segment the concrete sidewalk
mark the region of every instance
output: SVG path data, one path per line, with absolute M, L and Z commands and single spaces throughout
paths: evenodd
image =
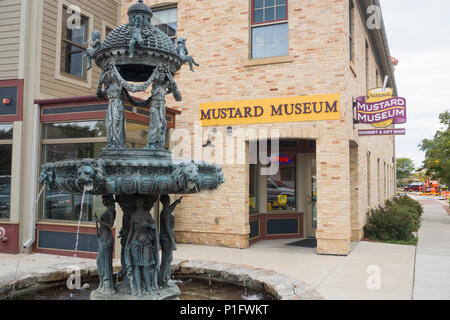
M 419 234 L 419 240 L 417 249 L 414 292 L 414 300 L 445 300 L 450 299 L 450 217 L 444 209 L 441 202 L 431 200 L 421 201 L 424 206 L 423 222 Z
M 347 256 L 332 256 L 316 255 L 316 248 L 308 248 L 286 245 L 294 240 L 275 240 L 273 241 L 263 241 L 254 245 L 247 249 L 237 249 L 184 244 L 178 244 L 178 249 L 174 254 L 174 258 L 184 260 L 202 260 L 247 265 L 274 271 L 304 282 L 314 288 L 326 299 L 412 299 L 415 247 L 367 242 L 354 243 L 352 252 Z M 65 257 L 41 254 L 22 255 L 19 266 L 19 274 L 56 270 L 64 266 L 75 264 L 84 267 L 95 268 L 95 260 Z M 0 278 L 8 275 L 8 279 L 14 279 L 19 255 L 12 255 L 0 254 Z M 367 269 L 372 266 L 379 271 L 380 289 L 369 289 L 367 285 L 368 278 L 372 276 Z M 115 265 L 121 263 L 116 259 Z
M 314 288 L 326 299 L 352 300 L 357 299 L 368 300 L 377 299 L 400 300 L 408 300 L 412 298 L 414 267 L 415 247 L 368 242 L 353 243 L 353 250 L 347 257 L 318 255 L 315 248 L 308 248 L 289 246 L 285 244 L 294 241 L 278 240 L 273 241 L 263 241 L 243 250 L 236 249 L 180 244 L 174 255 L 177 259 L 198 260 L 204 260 L 249 265 L 275 271 L 305 282 Z M 379 270 L 380 289 L 368 289 L 367 282 L 372 273 L 367 273 L 370 267 Z

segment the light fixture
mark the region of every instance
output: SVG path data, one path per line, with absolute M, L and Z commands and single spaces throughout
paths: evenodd
M 228 136 L 231 136 L 233 134 L 233 130 L 232 126 L 228 126 L 227 128 L 227 132 L 226 130 Z
M 2 101 L 3 104 L 6 105 L 10 105 L 11 103 L 11 99 L 7 98 L 3 98 Z
M 216 145 L 212 144 L 211 140 L 212 134 L 214 134 L 218 131 L 216 130 L 218 129 L 214 128 L 208 133 L 208 136 L 207 140 L 205 144 L 203 144 L 203 148 L 215 148 L 215 146 Z

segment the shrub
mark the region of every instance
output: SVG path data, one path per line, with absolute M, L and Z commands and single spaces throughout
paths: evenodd
M 400 204 L 406 206 L 414 208 L 417 212 L 418 216 L 421 217 L 423 213 L 423 206 L 417 201 L 406 195 L 404 195 L 394 199 L 394 203 Z
M 408 241 L 414 238 L 413 237 L 412 233 L 417 227 L 416 219 L 414 218 L 415 214 L 412 210 L 400 205 L 391 205 L 384 208 L 380 208 L 374 209 L 369 212 L 367 224 L 364 228 L 365 236 L 373 240 L 392 241 Z
M 373 240 L 390 241 L 409 241 L 414 238 L 412 232 L 418 231 L 421 225 L 421 217 L 423 213 L 423 208 L 421 204 L 408 196 L 404 195 L 396 198 L 393 201 L 387 200 L 383 208 L 381 207 L 374 209 L 369 212 L 366 226 L 364 228 L 364 232 L 365 236 Z

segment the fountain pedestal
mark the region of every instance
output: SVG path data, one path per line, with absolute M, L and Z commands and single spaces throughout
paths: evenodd
M 173 286 L 159 289 L 159 294 L 155 294 L 139 296 L 132 295 L 130 287 L 128 281 L 121 281 L 117 286 L 117 293 L 110 295 L 106 295 L 96 291 L 91 292 L 91 300 L 176 300 L 181 293 L 181 292 L 178 286 Z

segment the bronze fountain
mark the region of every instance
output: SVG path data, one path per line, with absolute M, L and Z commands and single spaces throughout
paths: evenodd
M 165 108 L 167 95 L 171 93 L 178 102 L 182 97 L 173 76 L 185 63 L 189 63 L 191 70 L 198 65 L 193 58 L 187 55 L 186 39 L 180 38 L 176 46 L 165 32 L 150 24 L 152 10 L 140 0 L 128 9 L 129 22 L 118 27 L 109 33 L 102 44 L 98 38 L 98 32 L 93 32 L 91 46 L 86 55 L 89 66 L 92 58 L 101 71 L 96 93 L 99 99 L 108 98 L 109 103 L 105 120 L 107 136 L 107 146 L 101 150 L 99 158 L 69 160 L 43 164 L 40 179 L 51 190 L 79 194 L 84 192 L 102 196 L 106 211 L 96 219 L 98 240 L 98 255 L 97 262 L 100 285 L 91 295 L 91 299 L 168 299 L 176 297 L 180 293 L 178 287 L 169 283 L 172 251 L 176 249 L 174 237 L 174 218 L 172 214 L 180 199 L 171 204 L 168 194 L 187 194 L 216 189 L 225 182 L 221 166 L 190 160 L 173 160 L 170 151 L 164 148 L 166 129 Z M 150 121 L 148 145 L 142 149 L 126 148 L 125 116 L 124 107 L 126 101 L 137 107 L 150 107 Z M 120 232 L 121 246 L 122 282 L 117 285 L 113 282 L 112 253 L 114 242 L 111 230 L 116 216 L 115 203 L 119 204 L 123 212 L 122 228 Z M 159 199 L 163 204 L 159 229 L 149 212 Z M 134 99 L 130 93 L 145 92 L 151 85 L 151 96 L 145 101 Z M 158 258 L 161 247 L 162 259 Z

